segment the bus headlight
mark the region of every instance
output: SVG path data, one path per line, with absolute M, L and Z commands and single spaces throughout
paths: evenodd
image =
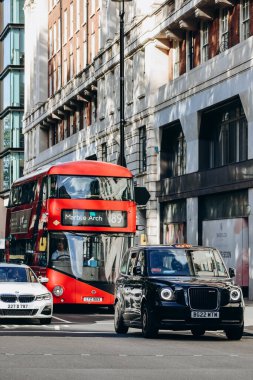
M 58 285 L 54 287 L 52 293 L 57 297 L 63 296 L 62 295 L 64 291 L 62 287 Z
M 173 290 L 170 288 L 163 288 L 161 291 L 160 296 L 161 294 L 161 298 L 167 301 L 173 300 L 174 298 Z
M 241 293 L 240 289 L 234 288 L 233 287 L 230 291 L 230 299 L 232 302 L 236 302 L 241 300 Z

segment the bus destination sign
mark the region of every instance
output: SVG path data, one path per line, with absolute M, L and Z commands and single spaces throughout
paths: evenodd
M 125 211 L 105 210 L 88 210 L 75 209 L 71 210 L 62 210 L 62 225 L 69 226 L 89 226 L 110 227 L 120 227 L 122 228 L 127 226 L 127 214 Z

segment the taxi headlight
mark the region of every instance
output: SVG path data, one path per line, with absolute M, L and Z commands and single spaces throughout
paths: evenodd
M 55 286 L 52 292 L 56 297 L 58 297 L 62 296 L 63 292 L 64 292 L 63 288 L 59 285 Z
M 37 295 L 35 299 L 37 301 L 47 300 L 51 300 L 51 294 L 49 293 L 44 293 L 46 294 Z
M 173 290 L 170 288 L 163 288 L 161 291 L 160 296 L 161 294 L 161 298 L 167 301 L 173 300 L 174 296 Z
M 241 300 L 241 293 L 240 289 L 234 288 L 230 290 L 230 299 L 232 302 L 236 302 Z

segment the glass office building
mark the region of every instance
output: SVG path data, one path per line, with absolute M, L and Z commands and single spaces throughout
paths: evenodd
M 13 181 L 23 174 L 24 148 L 24 141 L 22 133 L 22 124 L 24 101 L 24 0 L 4 0 L 0 2 L 0 196 L 5 199 L 8 198 L 9 189 Z

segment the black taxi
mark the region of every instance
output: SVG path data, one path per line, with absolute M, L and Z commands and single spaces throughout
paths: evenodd
M 128 332 L 129 327 L 140 328 L 144 337 L 149 338 L 155 337 L 160 329 L 171 330 L 191 330 L 192 334 L 197 337 L 204 335 L 206 330 L 223 330 L 229 340 L 240 340 L 243 334 L 244 322 L 244 302 L 241 289 L 233 283 L 234 272 L 232 268 L 226 269 L 220 253 L 216 248 L 193 246 L 185 244 L 168 246 L 162 245 L 138 246 L 128 249 L 123 256 L 119 276 L 116 281 L 115 294 L 115 305 L 114 324 L 116 333 L 123 334 Z

